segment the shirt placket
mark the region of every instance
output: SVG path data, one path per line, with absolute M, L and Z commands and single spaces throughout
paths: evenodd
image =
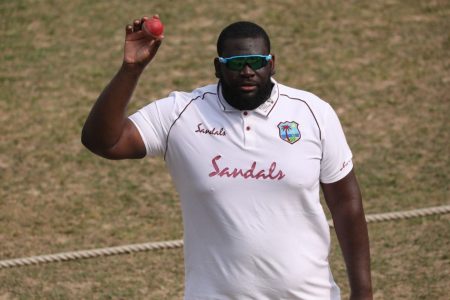
M 254 112 L 248 111 L 242 111 L 241 113 L 241 117 L 243 121 L 242 124 L 243 124 L 244 144 L 245 148 L 250 148 L 254 147 L 255 143 L 255 119 Z

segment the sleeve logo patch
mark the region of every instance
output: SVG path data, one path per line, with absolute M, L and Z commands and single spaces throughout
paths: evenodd
M 284 121 L 286 122 L 281 122 L 278 124 L 279 134 L 280 138 L 285 141 L 291 144 L 293 144 L 301 139 L 301 135 L 300 131 L 298 127 L 299 125 L 297 122 L 293 121 Z

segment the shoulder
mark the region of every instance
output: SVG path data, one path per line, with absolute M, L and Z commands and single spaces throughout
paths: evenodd
M 159 105 L 173 105 L 182 107 L 190 103 L 195 100 L 204 99 L 209 96 L 213 96 L 217 95 L 217 84 L 211 84 L 209 85 L 197 88 L 189 92 L 183 91 L 173 91 L 165 98 L 154 101 Z
M 170 93 L 167 97 L 160 99 L 154 101 L 153 103 L 160 109 L 168 109 L 177 111 L 184 108 L 197 100 L 204 99 L 211 95 L 214 96 L 217 94 L 217 84 L 211 84 L 206 86 L 200 87 L 188 92 L 184 91 L 174 91 Z
M 295 103 L 307 106 L 314 114 L 321 115 L 326 115 L 333 110 L 329 103 L 321 98 L 315 94 L 311 92 L 299 89 L 294 88 L 278 83 L 279 92 L 280 98 L 284 100 L 289 104 L 295 105 Z
M 177 99 L 179 101 L 187 101 L 194 100 L 202 98 L 204 98 L 208 95 L 216 95 L 217 93 L 217 84 L 212 84 L 204 86 L 195 89 L 189 92 L 177 91 L 171 92 L 168 97 L 169 98 Z

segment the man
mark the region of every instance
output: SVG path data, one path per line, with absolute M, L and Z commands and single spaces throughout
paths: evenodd
M 185 299 L 340 299 L 340 292 L 329 270 L 328 256 L 330 241 L 328 224 L 319 200 L 320 185 L 333 218 L 337 235 L 346 263 L 351 291 L 351 299 L 372 299 L 368 235 L 359 188 L 352 166 L 352 156 L 337 116 L 331 107 L 313 94 L 282 85 L 272 78 L 275 72 L 275 57 L 270 51 L 270 41 L 265 31 L 253 22 L 239 22 L 229 25 L 220 34 L 217 45 L 218 57 L 214 59 L 215 75 L 220 81 L 187 93 L 175 92 L 165 98 L 152 103 L 126 118 L 126 108 L 141 73 L 154 57 L 163 38 L 146 36 L 141 29 L 146 17 L 127 26 L 123 65 L 96 102 L 83 128 L 82 140 L 84 145 L 96 154 L 111 159 L 139 158 L 158 155 L 164 158 L 179 193 L 183 213 L 185 252 Z

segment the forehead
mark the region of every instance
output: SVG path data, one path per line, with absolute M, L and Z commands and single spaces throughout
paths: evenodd
M 223 57 L 227 57 L 248 54 L 269 54 L 263 38 L 258 37 L 256 38 L 233 38 L 225 40 L 223 50 Z

